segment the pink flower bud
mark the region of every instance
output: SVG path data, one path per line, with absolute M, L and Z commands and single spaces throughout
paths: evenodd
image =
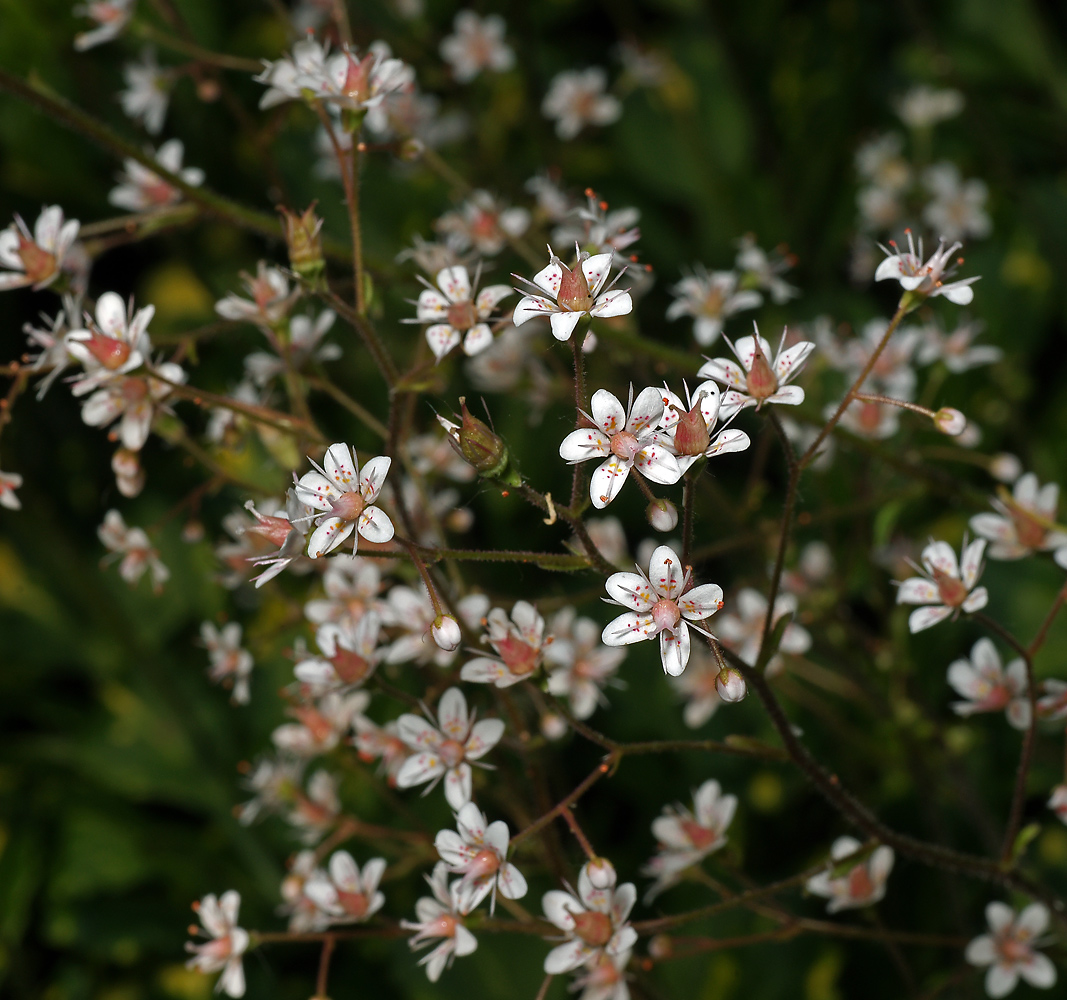
M 657 532 L 671 532 L 677 525 L 679 520 L 677 509 L 674 504 L 664 498 L 650 503 L 646 510 L 646 517 L 649 523 Z
M 967 425 L 966 417 L 958 410 L 948 407 L 943 407 L 934 414 L 933 421 L 938 430 L 949 436 L 957 436 L 961 434 Z
M 461 632 L 459 624 L 452 615 L 439 615 L 435 620 L 431 628 L 431 633 L 433 640 L 438 647 L 446 651 L 453 651 L 461 644 Z
M 737 669 L 730 667 L 724 667 L 716 677 L 716 689 L 719 696 L 725 703 L 735 703 L 743 700 L 747 693 L 747 685 L 742 675 Z
M 1004 483 L 1014 483 L 1022 473 L 1023 467 L 1018 457 L 1009 453 L 1000 453 L 992 458 L 989 468 L 990 475 Z
M 586 871 L 592 885 L 598 889 L 608 889 L 615 886 L 617 879 L 617 874 L 611 862 L 604 858 L 595 858 L 587 863 Z

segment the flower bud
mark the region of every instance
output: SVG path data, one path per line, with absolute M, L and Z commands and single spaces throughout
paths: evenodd
M 593 887 L 600 890 L 612 888 L 617 882 L 617 874 L 611 862 L 604 858 L 599 857 L 589 861 L 586 865 L 586 872 Z
M 554 741 L 560 739 L 567 734 L 568 727 L 566 722 L 560 715 L 553 713 L 545 713 L 540 720 L 540 728 L 543 736 L 550 741 Z
M 145 484 L 145 474 L 140 464 L 137 452 L 124 448 L 119 448 L 114 454 L 112 460 L 112 469 L 115 474 L 117 488 L 122 495 L 128 498 L 132 498 L 139 495 Z
M 957 436 L 962 433 L 967 425 L 966 417 L 959 410 L 948 407 L 943 407 L 934 414 L 933 421 L 938 430 L 949 436 Z
M 321 239 L 322 220 L 315 215 L 315 201 L 300 215 L 283 207 L 278 210 L 282 213 L 283 230 L 292 269 L 314 287 L 320 284 L 325 268 Z
M 675 426 L 674 445 L 675 452 L 681 456 L 696 456 L 705 454 L 709 446 L 710 440 L 707 424 L 701 411 L 699 399 L 689 412 L 678 411 L 678 420 Z
M 453 616 L 445 614 L 437 616 L 431 627 L 431 634 L 434 642 L 441 649 L 447 651 L 453 651 L 461 644 L 461 632 L 458 622 Z
M 649 941 L 648 946 L 648 955 L 654 959 L 661 960 L 669 958 L 673 952 L 673 944 L 671 939 L 668 935 L 662 934 L 653 936 Z
M 646 509 L 646 517 L 649 523 L 657 532 L 669 532 L 677 526 L 679 518 L 676 506 L 668 500 L 660 499 L 651 502 Z
M 1014 483 L 1022 473 L 1023 467 L 1018 457 L 1010 453 L 1000 453 L 992 458 L 989 467 L 990 474 L 995 478 L 1004 483 Z
M 491 478 L 499 477 L 505 470 L 508 463 L 507 449 L 502 439 L 485 423 L 471 415 L 466 406 L 465 397 L 460 397 L 461 409 L 461 424 L 457 425 L 450 421 L 438 418 L 449 434 L 449 438 L 458 454 L 482 475 Z
M 742 674 L 734 667 L 724 667 L 716 677 L 716 690 L 721 700 L 727 703 L 735 703 L 743 700 L 747 693 L 747 686 Z
M 398 156 L 402 161 L 409 162 L 415 162 L 422 156 L 425 151 L 425 145 L 421 140 L 414 138 L 408 138 L 401 143 L 398 150 Z

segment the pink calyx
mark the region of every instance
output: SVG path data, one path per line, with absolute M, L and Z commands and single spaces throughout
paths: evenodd
M 654 605 L 651 612 L 653 620 L 657 627 L 657 631 L 674 630 L 677 626 L 681 618 L 681 612 L 676 602 L 667 598 L 663 598 Z

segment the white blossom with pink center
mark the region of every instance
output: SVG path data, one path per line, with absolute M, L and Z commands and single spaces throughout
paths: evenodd
M 607 74 L 602 67 L 591 67 L 584 70 L 563 71 L 554 77 L 542 102 L 541 110 L 545 117 L 556 122 L 556 133 L 560 139 L 567 140 L 575 138 L 586 125 L 604 126 L 613 123 L 621 116 L 622 106 L 617 97 L 607 93 Z
M 528 887 L 525 879 L 516 867 L 506 860 L 509 843 L 509 828 L 501 819 L 488 824 L 486 817 L 474 803 L 467 803 L 456 814 L 457 831 L 445 829 L 438 832 L 434 844 L 441 858 L 448 866 L 450 871 L 463 876 L 453 887 L 457 910 L 465 916 L 490 895 L 490 913 L 495 912 L 495 900 L 497 892 L 506 899 L 519 899 L 526 895 Z
M 531 319 L 546 315 L 549 319 L 552 333 L 558 341 L 568 341 L 582 316 L 608 318 L 626 315 L 632 311 L 633 305 L 628 289 L 613 289 L 622 272 L 609 285 L 608 280 L 612 269 L 613 253 L 591 255 L 575 246 L 577 261 L 573 268 L 566 267 L 549 246 L 549 264 L 535 275 L 532 281 L 513 274 L 514 278 L 534 289 L 533 294 L 526 292 L 515 308 L 512 321 L 516 328 Z
M 983 637 L 975 643 L 969 659 L 962 658 L 955 661 L 948 667 L 948 683 L 966 700 L 952 703 L 954 713 L 965 717 L 978 713 L 1005 711 L 1009 723 L 1016 729 L 1024 730 L 1029 727 L 1031 715 L 1029 699 L 1027 693 L 1027 674 L 1025 662 L 1020 658 L 1013 659 L 1005 668 L 991 639 Z
M 1053 791 L 1047 803 L 1048 807 L 1057 817 L 1061 822 L 1067 825 L 1067 783 L 1056 786 Z
M 123 173 L 118 176 L 119 183 L 109 194 L 108 199 L 111 204 L 131 212 L 139 212 L 166 207 L 177 203 L 183 198 L 182 191 L 136 160 L 126 159 L 123 164 Z M 203 183 L 205 174 L 200 168 L 192 167 L 183 168 L 184 146 L 180 140 L 172 139 L 162 144 L 154 155 L 156 162 L 169 173 L 176 175 L 189 186 L 198 187 Z
M 759 292 L 749 288 L 739 288 L 739 275 L 733 271 L 710 272 L 702 265 L 696 265 L 691 275 L 686 275 L 669 290 L 675 298 L 665 313 L 668 321 L 690 315 L 694 320 L 693 335 L 700 346 L 709 346 L 720 336 L 726 319 L 740 311 L 759 307 L 763 300 Z
M 299 834 L 301 841 L 306 844 L 318 843 L 335 826 L 341 811 L 341 805 L 338 793 L 338 780 L 327 770 L 318 770 L 308 780 L 305 793 L 297 787 L 293 790 L 291 807 L 286 811 L 286 819 Z
M 0 506 L 13 510 L 21 510 L 21 502 L 15 491 L 23 485 L 23 477 L 17 473 L 7 473 L 0 471 Z
M 134 312 L 133 302 L 125 303 L 117 293 L 105 292 L 96 300 L 95 319 L 84 313 L 84 327 L 71 329 L 64 338 L 66 350 L 84 367 L 84 373 L 75 382 L 73 391 L 76 396 L 85 395 L 111 379 L 116 379 L 144 364 L 151 350 L 147 329 L 155 313 L 155 307 L 150 304 Z
M 571 971 L 583 966 L 593 967 L 602 955 L 615 956 L 632 949 L 637 940 L 637 933 L 627 920 L 636 899 L 636 888 L 632 882 L 616 886 L 617 877 L 613 866 L 603 858 L 585 863 L 579 874 L 577 891 L 568 887 L 568 891 L 552 890 L 544 894 L 542 904 L 545 916 L 566 935 L 565 941 L 553 948 L 545 958 L 544 969 L 547 974 L 558 974 Z
M 625 972 L 632 956 L 632 951 L 627 949 L 613 955 L 602 952 L 595 956 L 590 964 L 581 969 L 568 989 L 578 994 L 578 1000 L 630 1000 L 630 992 Z
M 623 649 L 608 647 L 601 643 L 601 627 L 589 617 L 576 617 L 574 608 L 566 607 L 554 616 L 551 623 L 553 641 L 546 649 L 545 660 L 550 670 L 547 683 L 549 692 L 557 698 L 568 697 L 572 714 L 579 719 L 590 718 L 598 704 L 607 705 L 602 688 L 613 681 L 616 686 L 624 686 L 614 676 L 626 654 Z
M 379 596 L 381 589 L 381 573 L 375 561 L 355 556 L 337 556 L 330 560 L 323 576 L 324 597 L 307 601 L 304 606 L 305 617 L 314 624 L 319 625 L 329 622 L 353 626 L 367 613 L 372 610 L 381 613 L 384 603 Z
M 605 459 L 592 474 L 590 481 L 590 497 L 594 507 L 602 510 L 616 497 L 632 469 L 655 483 L 674 484 L 681 477 L 682 471 L 676 458 L 669 450 L 668 435 L 657 435 L 657 426 L 664 416 L 663 392 L 655 387 L 645 387 L 634 401 L 632 385 L 626 409 L 617 397 L 604 389 L 596 390 L 590 402 L 590 413 L 584 415 L 591 425 L 571 431 L 560 445 L 560 456 L 571 465 L 594 459 Z
M 354 553 L 360 536 L 373 543 L 386 543 L 394 536 L 394 528 L 387 514 L 379 507 L 374 505 L 384 485 L 391 463 L 388 456 L 378 456 L 367 461 L 360 473 L 355 450 L 342 442 L 332 444 L 327 450 L 321 467 L 312 461 L 317 471 L 306 473 L 296 484 L 297 497 L 309 506 L 328 513 L 316 518 L 316 527 L 309 540 L 308 555 L 313 559 L 330 552 L 352 535 Z
M 978 936 L 969 943 L 965 952 L 966 962 L 976 966 L 988 966 L 985 981 L 986 994 L 995 1000 L 1012 992 L 1021 978 L 1031 986 L 1044 989 L 1050 988 L 1056 984 L 1057 976 L 1055 966 L 1047 957 L 1036 949 L 1042 945 L 1040 937 L 1048 928 L 1049 912 L 1042 903 L 1032 903 L 1017 914 L 1004 902 L 992 902 L 985 907 L 990 933 Z
M 19 214 L 14 216 L 14 222 L 0 232 L 0 275 L 0 291 L 30 286 L 36 289 L 47 287 L 60 275 L 64 258 L 76 239 L 80 226 L 78 220 L 65 220 L 62 207 L 55 205 L 43 208 L 37 219 L 32 234 Z
M 688 384 L 684 384 L 686 400 L 666 388 L 662 392 L 663 414 L 658 426 L 657 441 L 665 439 L 670 452 L 674 455 L 679 468 L 684 475 L 698 459 L 747 450 L 751 442 L 746 432 L 735 428 L 726 428 L 712 438 L 718 422 L 721 405 L 720 390 L 714 381 L 703 381 L 691 394 Z
M 363 762 L 379 761 L 378 774 L 384 775 L 390 787 L 396 787 L 396 777 L 404 762 L 410 754 L 410 750 L 399 737 L 395 719 L 382 726 L 378 725 L 364 715 L 357 715 L 352 722 L 355 732 L 354 743 Z
M 185 373 L 179 365 L 171 362 L 156 364 L 146 375 L 111 376 L 82 403 L 81 417 L 88 426 L 107 427 L 119 419 L 117 436 L 124 448 L 134 452 L 139 451 L 147 441 L 156 414 L 167 407 L 163 403 L 172 393 L 174 384 L 182 384 L 185 380 Z M 71 390 L 76 397 L 92 386 L 93 376 L 77 382 Z
M 414 588 L 398 585 L 390 590 L 382 612 L 384 623 L 400 630 L 400 634 L 387 649 L 385 659 L 387 663 L 433 663 L 441 667 L 449 666 L 454 660 L 457 650 L 443 649 L 434 641 L 432 632 L 437 615 L 425 586 Z M 489 599 L 483 594 L 469 594 L 457 601 L 456 609 L 465 625 L 476 630 L 489 608 Z
M 479 657 L 467 662 L 461 669 L 460 679 L 468 682 L 493 684 L 498 687 L 508 687 L 530 677 L 541 664 L 545 647 L 552 639 L 545 636 L 545 622 L 534 606 L 525 601 L 516 601 L 509 616 L 502 608 L 493 608 L 485 619 L 486 633 L 482 640 L 492 646 L 498 658 Z
M 328 752 L 336 747 L 369 705 L 370 697 L 364 690 L 348 694 L 331 692 L 314 702 L 309 702 L 291 707 L 287 713 L 298 721 L 279 726 L 272 732 L 272 740 L 279 749 L 306 758 L 311 758 Z
M 874 277 L 876 281 L 890 279 L 897 280 L 905 292 L 923 298 L 943 296 L 956 305 L 969 305 L 973 300 L 973 283 L 980 279 L 976 276 L 946 283 L 944 279 L 951 276 L 959 262 L 950 266 L 951 257 L 963 246 L 958 241 L 946 246 L 946 240 L 942 238 L 936 251 L 924 263 L 923 256 L 923 242 L 921 237 L 916 248 L 911 231 L 907 229 L 908 251 L 901 250 L 894 241 L 890 241 L 889 248 L 880 247 L 887 256 L 876 269 Z
M 464 923 L 454 889 L 448 885 L 449 866 L 444 862 L 439 860 L 430 876 L 425 876 L 433 897 L 421 897 L 416 901 L 416 921 L 400 920 L 400 927 L 414 932 L 408 943 L 411 950 L 419 950 L 434 941 L 440 942 L 429 953 L 419 960 L 419 965 L 425 966 L 428 979 L 434 983 L 456 957 L 463 957 L 477 950 L 477 939 Z
M 430 323 L 425 333 L 427 341 L 438 361 L 462 342 L 464 353 L 472 357 L 488 348 L 494 340 L 489 322 L 496 305 L 514 291 L 509 285 L 490 285 L 477 292 L 477 275 L 473 287 L 467 267 L 456 265 L 439 271 L 435 279 L 437 288 L 419 276 L 419 280 L 426 286 L 419 296 L 415 322 Z
M 743 661 L 754 666 L 759 655 L 768 609 L 767 598 L 753 588 L 744 588 L 736 594 L 736 614 L 726 613 L 717 620 L 717 633 L 722 643 L 734 650 Z M 781 654 L 801 655 L 807 652 L 812 642 L 810 632 L 791 620 L 783 630 L 777 653 L 768 662 L 766 668 L 770 674 L 780 671 L 783 665 Z M 779 594 L 775 600 L 771 629 L 784 617 L 796 616 L 798 601 L 794 594 Z
M 758 328 L 755 336 L 740 337 L 736 343 L 730 345 L 738 362 L 725 358 L 709 359 L 699 370 L 698 377 L 717 380 L 728 387 L 721 401 L 719 415 L 722 420 L 729 420 L 741 409 L 752 406 L 758 409 L 767 403 L 782 405 L 798 405 L 804 401 L 805 393 L 801 387 L 788 384 L 797 373 L 816 345 L 811 341 L 800 341 L 787 349 L 785 330 L 776 355 L 771 359 L 771 350 L 768 341 L 758 334 Z
M 679 676 L 670 678 L 672 687 L 685 701 L 683 712 L 683 720 L 688 727 L 696 729 L 702 726 L 715 714 L 722 702 L 717 689 L 717 681 L 721 668 L 710 650 L 698 644 L 692 651 L 690 662 L 685 672 Z
M 1053 482 L 1042 486 L 1034 473 L 1026 473 L 1018 478 L 1010 495 L 1005 488 L 999 488 L 1002 494 L 990 502 L 999 513 L 981 513 L 973 516 L 970 521 L 971 528 L 977 535 L 990 541 L 988 552 L 990 559 L 1015 560 L 1039 551 L 1052 551 L 1067 545 L 1067 532 L 1056 523 L 1059 492 L 1059 486 Z
M 299 287 L 290 291 L 288 278 L 282 269 L 259 261 L 255 278 L 242 272 L 242 282 L 250 298 L 245 299 L 234 293 L 230 293 L 215 304 L 215 311 L 225 319 L 254 323 L 271 329 L 284 320 L 300 292 Z
M 735 795 L 723 795 L 719 782 L 712 779 L 703 783 L 693 794 L 693 811 L 679 804 L 665 806 L 662 815 L 653 820 L 652 831 L 659 845 L 659 851 L 643 869 L 643 874 L 654 877 L 655 881 L 646 895 L 645 902 L 650 902 L 664 890 L 677 882 L 680 874 L 726 844 L 725 832 L 735 815 L 738 800 Z
M 383 655 L 378 646 L 382 620 L 376 611 L 368 611 L 356 622 L 325 622 L 316 631 L 316 642 L 323 656 L 304 659 L 295 666 L 294 673 L 298 681 L 306 686 L 311 697 L 317 697 L 330 691 L 351 689 L 363 684 L 374 672 Z
M 773 302 L 780 305 L 799 295 L 799 290 L 784 280 L 781 275 L 790 270 L 796 263 L 796 257 L 782 244 L 769 253 L 760 247 L 752 234 L 747 234 L 738 240 L 738 252 L 735 259 L 735 267 L 741 274 L 741 282 L 743 286 L 750 287 L 754 286 L 769 293 Z
M 430 782 L 425 795 L 443 778 L 446 801 L 452 809 L 459 810 L 472 799 L 472 770 L 470 762 L 479 760 L 498 743 L 504 732 L 504 722 L 498 718 L 475 721 L 475 716 L 469 713 L 465 697 L 457 686 L 444 691 L 438 704 L 436 725 L 424 718 L 407 712 L 397 719 L 398 735 L 413 752 L 398 772 L 396 783 L 399 788 L 408 788 Z
M 612 602 L 629 610 L 607 625 L 602 632 L 602 641 L 609 646 L 624 645 L 659 636 L 661 661 L 666 674 L 677 676 L 685 670 L 690 656 L 690 623 L 703 622 L 722 608 L 722 589 L 715 583 L 692 587 L 692 568 L 682 566 L 681 559 L 671 547 L 662 544 L 654 550 L 650 560 L 648 574 L 623 572 L 612 574 L 604 584 Z M 704 633 L 707 628 L 695 626 Z
M 239 893 L 230 889 L 218 898 L 213 894 L 206 895 L 194 907 L 198 914 L 204 930 L 211 940 L 201 944 L 186 942 L 186 950 L 194 955 L 186 963 L 186 967 L 204 973 L 223 972 L 215 988 L 233 998 L 242 997 L 246 991 L 242 957 L 249 944 L 249 933 L 236 925 L 241 901 Z
M 119 511 L 112 509 L 107 512 L 103 522 L 98 529 L 98 537 L 112 555 L 106 558 L 105 563 L 121 557 L 119 572 L 123 580 L 132 585 L 136 583 L 146 571 L 150 571 L 154 592 L 160 593 L 163 585 L 169 578 L 169 569 L 160 561 L 158 551 L 152 547 L 146 532 L 138 527 L 128 527 Z
M 366 862 L 361 871 L 350 853 L 340 849 L 331 856 L 328 866 L 328 872 L 315 872 L 308 879 L 304 887 L 304 894 L 329 916 L 331 924 L 346 924 L 366 921 L 384 906 L 385 896 L 378 888 L 387 863 L 381 858 L 373 858 Z
M 844 909 L 860 908 L 880 901 L 884 897 L 888 877 L 892 869 L 895 858 L 893 849 L 883 844 L 874 849 L 869 856 L 848 867 L 838 863 L 861 849 L 863 844 L 851 837 L 844 836 L 836 839 L 831 847 L 831 862 L 827 869 L 807 881 L 806 888 L 809 893 L 830 899 L 827 910 L 831 914 Z
M 288 916 L 288 929 L 295 933 L 318 932 L 326 930 L 330 925 L 330 919 L 304 891 L 309 878 L 314 874 L 326 875 L 317 868 L 316 852 L 309 849 L 298 852 L 288 863 L 288 870 L 280 885 L 280 892 L 283 902 L 277 911 L 279 915 Z
M 242 629 L 238 622 L 230 622 L 219 628 L 209 621 L 201 625 L 201 638 L 208 652 L 210 660 L 209 676 L 212 681 L 232 688 L 232 699 L 235 704 L 247 704 L 249 700 L 249 689 L 248 678 L 253 668 L 253 659 L 251 653 L 241 647 Z
M 472 248 L 484 256 L 493 256 L 499 253 L 509 241 L 524 234 L 530 223 L 530 213 L 524 208 L 508 205 L 487 191 L 479 189 L 472 192 L 469 198 L 456 209 L 445 213 L 434 224 L 435 230 L 444 235 L 446 247 L 439 248 L 434 257 L 451 257 Z M 437 262 L 442 266 L 453 266 L 457 260 L 431 260 L 430 248 L 433 244 L 424 244 L 414 256 L 428 273 L 436 272 L 441 266 L 426 266 Z
M 515 62 L 514 51 L 504 43 L 506 25 L 502 17 L 494 14 L 482 17 L 470 10 L 462 10 L 456 14 L 454 21 L 454 34 L 444 37 L 440 46 L 440 55 L 451 67 L 453 75 L 459 83 L 468 83 L 484 70 L 504 72 L 512 68 Z
M 899 584 L 897 603 L 927 605 L 912 612 L 909 618 L 909 628 L 912 633 L 917 633 L 961 612 L 972 613 L 984 607 L 988 601 L 988 593 L 985 587 L 975 587 L 983 568 L 982 560 L 986 544 L 985 539 L 977 539 L 969 544 L 965 540 L 962 556 L 958 561 L 955 551 L 945 542 L 931 540 L 921 553 L 923 576 L 910 578 Z

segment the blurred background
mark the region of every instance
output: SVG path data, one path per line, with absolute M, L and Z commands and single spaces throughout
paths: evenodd
M 416 5 L 350 4 L 357 43 L 383 38 L 417 70 L 420 87 L 465 124 L 437 153 L 472 185 L 534 210 L 526 181 L 548 170 L 563 188 L 640 210 L 640 263 L 654 268 L 636 315 L 641 336 L 695 354 L 690 320 L 664 321 L 670 288 L 693 263 L 728 270 L 744 233 L 796 260 L 786 277 L 801 294 L 732 321 L 737 336 L 754 316 L 774 343 L 784 323 L 848 339 L 896 306 L 896 286 L 872 285 L 873 241 L 923 228 L 922 170 L 943 160 L 986 185 L 985 224 L 972 222 L 963 275 L 982 274 L 969 314 L 1003 358 L 938 383 L 930 392 L 980 425 L 982 453 L 1011 452 L 1046 482 L 1067 470 L 1067 295 L 1067 7 L 1024 0 L 902 3 L 661 0 L 560 0 L 476 9 L 505 15 L 516 68 L 458 85 L 437 53 L 458 5 L 430 0 Z M 244 828 L 231 811 L 244 798 L 237 766 L 263 751 L 284 710 L 274 692 L 288 682 L 307 579 L 232 593 L 216 582 L 220 519 L 247 497 L 230 488 L 178 505 L 205 478 L 179 451 L 153 439 L 143 455 L 149 487 L 133 502 L 116 493 L 106 435 L 86 426 L 62 381 L 39 403 L 23 394 L 0 440 L 0 468 L 23 475 L 22 512 L 0 511 L 0 990 L 14 998 L 119 1000 L 207 998 L 213 979 L 183 969 L 189 903 L 209 891 L 241 890 L 242 926 L 277 929 L 278 884 L 296 841 L 277 820 Z M 797 542 L 827 541 L 836 555 L 832 576 L 805 607 L 814 663 L 782 679 L 782 695 L 813 748 L 893 826 L 966 850 L 994 851 L 1009 799 L 1019 737 L 997 716 L 962 725 L 950 713 L 943 669 L 981 634 L 967 623 L 909 638 L 902 613 L 893 611 L 894 543 L 942 536 L 956 544 L 994 482 L 979 464 L 946 459 L 948 440 L 906 424 L 871 454 L 855 448 L 807 484 L 800 528 Z M 627 880 L 652 851 L 651 818 L 709 776 L 742 798 L 724 861 L 762 883 L 816 862 L 845 827 L 788 767 L 690 756 L 634 758 L 582 801 L 582 824 Z M 210 187 L 265 212 L 318 200 L 329 234 L 347 237 L 339 184 L 315 173 L 315 117 L 295 104 L 270 117 L 255 110 L 263 89 L 244 73 L 181 72 L 160 139 L 178 136 Z M 894 957 L 876 945 L 811 938 L 663 964 L 634 984 L 637 996 L 705 1000 L 906 996 Z M 285 264 L 284 245 L 204 220 L 107 252 L 94 263 L 90 286 L 156 305 L 152 334 L 158 347 L 213 319 L 214 304 L 263 258 Z M 71 42 L 88 24 L 65 0 L 0 0 L 0 67 L 53 88 L 140 145 L 149 140 L 119 109 L 122 67 L 148 44 L 136 31 L 80 54 Z M 120 166 L 113 156 L 0 92 L 0 225 L 54 203 L 85 224 L 115 215 L 106 198 Z M 400 324 L 418 290 L 414 266 L 395 257 L 454 203 L 447 183 L 421 165 L 372 154 L 364 177 L 366 242 L 379 328 L 401 357 L 421 334 Z M 546 946 L 536 938 L 483 935 L 478 952 L 431 986 L 399 940 L 341 947 L 333 965 L 332 996 L 533 998 Z M 723 514 L 698 523 L 698 547 L 748 530 L 757 543 L 704 561 L 700 574 L 728 590 L 762 585 L 781 494 L 776 445 L 766 439 L 767 485 L 742 461 L 714 471 Z M 201 47 L 253 59 L 278 57 L 292 43 L 278 0 L 139 0 L 139 14 L 162 30 L 173 7 Z M 567 354 L 539 339 L 553 384 L 540 414 L 523 393 L 484 393 L 495 423 L 539 489 L 567 490 L 555 444 L 569 428 Z M 891 927 L 973 936 L 995 890 L 898 860 L 880 916 Z M 621 672 L 628 685 L 592 723 L 620 740 L 685 737 L 680 708 L 648 643 L 632 651 Z M 617 122 L 561 142 L 539 106 L 557 72 L 602 65 L 623 110 Z M 1028 642 L 1064 577 L 1050 562 L 990 565 L 990 613 Z M 1043 824 L 1027 859 L 1034 877 L 1067 889 L 1067 833 L 1043 807 L 1061 773 L 1062 747 L 1053 730 L 1041 738 L 1025 817 Z M 152 535 L 172 576 L 160 597 L 102 567 L 96 528 L 114 506 Z M 461 486 L 476 525 L 457 545 L 557 549 L 561 535 L 495 491 Z M 227 617 L 242 621 L 256 664 L 251 705 L 236 709 L 207 678 L 199 624 Z M 317 947 L 266 947 L 245 959 L 250 997 L 300 998 L 312 992 Z M 578 595 L 584 611 L 605 622 L 597 579 L 511 568 L 478 571 L 477 582 L 500 599 Z M 251 325 L 206 346 L 187 363 L 195 385 L 226 392 L 262 338 Z M 963 973 L 960 954 L 909 948 L 910 975 L 946 996 L 980 996 L 980 975 Z M 590 385 L 656 384 L 667 369 L 618 343 L 592 355 Z M 339 322 L 330 338 L 344 349 L 332 376 L 383 418 L 385 397 L 359 344 Z M 48 292 L 2 294 L 0 362 L 25 352 L 23 325 L 56 306 Z M 918 84 L 960 92 L 963 108 L 942 123 L 907 125 L 898 102 Z M 460 364 L 449 363 L 419 405 L 424 427 L 471 385 Z M 389 808 L 358 766 L 344 773 L 345 802 L 368 821 L 389 821 Z M 575 739 L 557 757 L 552 786 L 561 796 L 596 764 L 596 749 Z M 756 699 L 717 714 L 700 734 L 769 733 Z M 900 156 L 917 180 L 879 215 L 873 173 Z M 812 363 L 810 417 L 838 397 L 844 382 L 827 359 Z M 377 445 L 341 411 L 321 402 L 318 417 L 361 452 Z M 920 490 L 876 457 L 921 458 L 941 473 Z M 1039 676 L 1065 676 L 1067 627 L 1059 623 L 1038 663 Z M 647 532 L 636 490 L 615 504 L 632 550 Z M 386 887 L 390 916 L 410 915 L 418 890 L 411 876 Z M 707 890 L 686 884 L 642 916 L 701 905 Z M 284 488 L 285 473 L 237 456 L 238 467 L 268 492 Z M 942 301 L 919 319 L 955 328 L 960 312 Z M 742 913 L 703 931 L 744 934 L 755 919 Z M 450 819 L 437 795 L 420 806 L 432 830 Z M 505 253 L 488 279 L 533 269 Z M 187 68 L 188 58 L 156 45 L 162 65 Z M 887 133 L 901 137 L 879 161 L 869 149 Z M 550 881 L 532 877 L 531 910 Z M 187 405 L 178 412 L 196 430 L 204 418 Z

